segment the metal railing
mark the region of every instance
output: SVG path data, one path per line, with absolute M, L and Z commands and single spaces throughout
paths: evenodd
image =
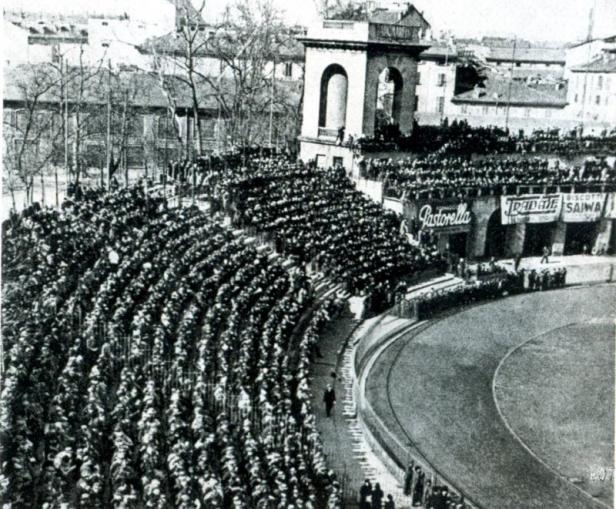
M 419 28 L 417 27 L 396 24 L 374 23 L 370 23 L 369 30 L 369 35 L 370 39 L 380 40 L 403 41 L 410 41 L 419 42 Z
M 342 21 L 332 20 L 323 20 L 323 28 L 326 29 L 354 30 L 354 21 L 348 21 L 340 20 Z
M 338 134 L 338 129 L 332 128 L 323 127 L 319 127 L 318 130 L 318 137 L 329 138 L 337 138 Z

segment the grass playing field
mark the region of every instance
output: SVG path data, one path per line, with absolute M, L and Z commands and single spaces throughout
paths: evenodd
M 597 508 L 611 506 L 611 493 L 603 488 L 600 498 L 594 498 L 588 484 L 577 486 L 565 477 L 589 476 L 591 468 L 613 465 L 614 339 L 609 333 L 609 320 L 616 318 L 616 285 L 605 285 L 526 294 L 479 305 L 434 322 L 418 334 L 406 337 L 393 344 L 382 353 L 367 379 L 366 394 L 376 412 L 402 443 L 412 442 L 438 470 L 484 508 Z M 511 349 L 537 337 L 537 348 L 532 340 L 527 347 L 537 355 L 529 357 L 523 347 L 504 362 L 495 382 L 496 391 L 505 420 L 501 416 L 493 395 L 494 374 Z M 530 450 L 525 448 L 516 437 L 517 433 Z M 568 462 L 574 464 L 569 468 L 562 467 Z M 592 342 L 588 334 L 598 337 Z
M 586 491 L 610 503 L 613 495 L 611 474 L 613 441 L 614 395 L 614 321 L 594 322 L 565 326 L 533 339 L 512 352 L 502 364 L 495 377 L 495 396 L 502 415 L 516 435 L 540 458 L 562 475 L 573 480 Z

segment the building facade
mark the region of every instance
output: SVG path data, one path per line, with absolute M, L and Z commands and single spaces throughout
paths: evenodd
M 349 168 L 353 166 L 353 150 L 342 145 L 344 141 L 364 136 L 372 137 L 382 121 L 398 126 L 401 133 L 410 133 L 413 127 L 416 94 L 418 54 L 427 47 L 419 41 L 420 31 L 418 27 L 393 24 L 350 21 L 324 20 L 309 29 L 307 36 L 301 39 L 306 48 L 303 114 L 300 141 L 300 157 L 304 160 L 316 160 L 319 165 L 326 166 L 341 164 Z M 383 84 L 388 86 L 384 92 L 380 90 Z M 389 111 L 383 111 L 386 102 Z
M 569 93 L 568 97 L 571 115 L 576 119 L 586 132 L 593 132 L 597 134 L 604 130 L 609 131 L 616 128 L 616 52 L 604 51 L 596 58 L 590 62 L 580 65 L 571 68 L 571 76 L 569 84 Z

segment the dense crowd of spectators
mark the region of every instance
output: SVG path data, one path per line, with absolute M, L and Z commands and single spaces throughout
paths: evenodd
M 385 196 L 411 199 L 431 193 L 447 196 L 463 197 L 476 192 L 516 193 L 516 186 L 575 186 L 580 188 L 616 184 L 616 168 L 608 163 L 606 159 L 591 159 L 578 166 L 566 166 L 557 162 L 552 165 L 546 158 L 510 158 L 484 157 L 473 160 L 468 157 L 455 157 L 434 154 L 421 158 L 413 159 L 409 158 L 398 161 L 368 159 L 362 162 L 359 173 L 364 177 L 383 181 Z
M 92 190 L 64 203 L 62 211 L 31 207 L 3 223 L 3 269 L 9 271 L 3 281 L 3 332 L 6 365 L 0 403 L 0 452 L 3 464 L 0 488 L 1 505 L 16 507 L 238 507 L 339 507 L 341 490 L 325 462 L 311 406 L 308 370 L 319 332 L 339 306 L 334 300 L 325 301 L 313 314 L 304 332 L 294 330 L 309 306 L 309 281 L 301 270 L 290 271 L 244 243 L 243 239 L 210 219 L 195 207 L 169 209 L 163 199 L 152 199 L 137 187 L 106 195 Z
M 406 298 L 403 293 L 398 293 L 395 298 L 396 302 L 394 312 L 397 316 L 406 317 L 415 316 L 419 319 L 426 319 L 451 309 L 468 306 L 480 302 L 522 292 L 543 291 L 564 287 L 566 283 L 566 277 L 567 271 L 565 267 L 538 269 L 521 269 L 511 272 L 502 269 L 486 270 L 482 273 L 473 272 L 477 278 L 471 281 L 470 277 L 471 273 L 470 269 L 462 270 L 461 277 L 467 278 L 464 284 L 453 288 L 448 288 L 441 290 L 434 290 L 410 299 Z
M 398 151 L 407 151 L 417 153 L 431 153 L 442 152 L 450 155 L 471 154 L 551 153 L 561 155 L 584 154 L 603 154 L 616 152 L 616 130 L 602 132 L 600 136 L 583 136 L 577 129 L 567 132 L 562 132 L 558 129 L 546 130 L 536 130 L 529 134 L 522 131 L 514 133 L 496 126 L 480 127 L 472 127 L 465 120 L 449 122 L 446 118 L 442 125 L 435 126 L 414 124 L 412 135 L 404 135 L 397 124 L 385 124 L 376 128 L 374 136 L 368 137 L 364 136 L 354 139 L 348 136 L 344 141 L 345 145 L 367 152 Z
M 219 179 L 216 193 L 220 198 L 223 208 L 231 215 L 233 224 L 263 236 L 265 241 L 271 241 L 278 252 L 295 258 L 301 263 L 311 265 L 313 270 L 321 271 L 334 282 L 344 284 L 350 293 L 367 295 L 389 287 L 402 277 L 416 273 L 427 268 L 444 267 L 442 259 L 433 246 L 413 247 L 400 233 L 400 217 L 369 200 L 357 190 L 342 168 L 323 170 L 298 163 L 291 163 L 283 159 L 264 158 L 242 171 Z

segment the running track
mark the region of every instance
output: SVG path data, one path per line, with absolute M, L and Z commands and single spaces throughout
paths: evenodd
M 366 394 L 374 409 L 404 444 L 412 440 L 424 455 L 450 480 L 461 489 L 476 503 L 484 508 L 549 509 L 603 508 L 608 507 L 587 494 L 552 470 L 518 442 L 505 425 L 494 402 L 492 390 L 493 377 L 499 363 L 511 349 L 531 338 L 572 323 L 582 323 L 590 318 L 616 317 L 616 286 L 610 285 L 525 294 L 473 307 L 433 323 L 416 335 L 411 334 L 389 346 L 380 356 L 367 378 Z M 614 355 L 613 350 L 605 355 Z

